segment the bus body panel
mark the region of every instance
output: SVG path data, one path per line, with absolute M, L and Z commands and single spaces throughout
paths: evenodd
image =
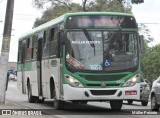
M 61 85 L 60 79 L 61 81 L 60 75 L 61 71 L 60 70 L 60 59 L 58 58 L 54 58 L 50 60 L 51 70 L 51 77 L 53 77 L 55 86 L 57 99 L 60 99 L 60 83 Z
M 98 100 L 96 101 L 101 100 L 119 100 L 130 99 L 134 99 L 139 100 L 140 98 L 140 90 L 136 88 L 140 88 L 139 86 L 141 85 L 137 84 L 136 85 L 132 87 L 118 88 L 79 88 L 71 87 L 71 86 L 67 84 L 63 84 L 64 96 L 64 100 Z M 90 92 L 93 90 L 98 90 L 96 91 L 107 90 L 116 90 L 116 93 L 113 95 L 94 95 Z M 133 91 L 137 91 L 137 94 L 135 95 L 125 95 L 125 91 L 131 91 L 129 90 Z M 120 91 L 122 91 L 122 95 L 120 96 L 118 96 L 118 95 Z M 86 91 L 89 95 L 89 96 L 88 98 L 85 94 Z
M 50 80 L 50 73 L 51 73 L 49 59 L 42 60 L 42 64 L 41 62 L 42 66 L 42 69 L 41 67 L 42 71 L 42 79 L 43 77 L 42 82 L 42 92 L 43 96 L 48 98 L 49 94 L 48 96 L 49 93 L 47 92 L 47 88 L 48 84 L 50 86 L 49 84 Z
M 18 71 L 17 72 L 17 85 L 18 91 L 19 89 L 21 93 L 23 93 L 22 90 L 22 72 Z
M 28 78 L 31 86 L 32 94 L 33 96 L 37 96 L 38 94 L 38 86 L 37 79 L 38 77 L 37 72 L 38 74 L 37 70 L 38 72 L 37 67 L 37 61 L 33 62 L 31 62 L 31 65 L 30 65 L 32 69 L 25 72 L 25 76 L 26 80 L 25 79 L 26 83 L 25 81 L 26 85 L 25 83 L 27 89 L 27 80 Z

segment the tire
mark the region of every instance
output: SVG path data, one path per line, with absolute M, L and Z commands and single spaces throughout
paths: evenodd
M 141 101 L 142 106 L 147 106 L 148 105 L 148 101 Z
M 53 93 L 54 103 L 54 108 L 58 110 L 64 109 L 65 102 L 60 100 L 57 100 L 56 92 L 55 87 L 53 91 L 52 89 Z
M 37 97 L 37 103 L 44 103 L 44 98 L 40 99 Z
M 154 111 L 158 111 L 159 109 L 159 107 L 157 103 L 155 95 L 154 94 L 151 98 L 151 110 Z
M 89 102 L 87 101 L 80 101 L 80 104 L 87 104 Z
M 127 101 L 130 106 L 133 102 L 133 100 L 127 100 Z
M 60 110 L 64 109 L 65 102 L 60 100 L 54 100 L 54 108 L 58 110 Z
M 30 88 L 30 84 L 29 82 L 27 86 L 28 92 L 28 99 L 29 103 L 35 103 L 36 101 L 36 97 L 34 96 L 32 96 L 31 87 Z
M 123 101 L 121 100 L 117 100 L 113 101 L 110 101 L 110 105 L 112 110 L 121 110 L 122 105 Z
M 87 104 L 89 102 L 87 101 L 79 101 L 75 100 L 71 102 L 74 104 Z

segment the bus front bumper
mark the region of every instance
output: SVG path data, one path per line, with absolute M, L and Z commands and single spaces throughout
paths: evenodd
M 113 100 L 120 100 L 133 99 L 138 100 L 140 99 L 140 95 L 139 84 L 137 84 L 131 87 L 115 88 L 79 88 L 71 87 L 70 85 L 66 84 L 64 84 L 63 87 L 64 94 L 63 98 L 65 101 L 70 100 L 78 100 L 99 101 L 104 100 L 108 101 Z

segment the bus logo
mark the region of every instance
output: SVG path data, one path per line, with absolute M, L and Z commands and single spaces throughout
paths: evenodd
M 103 81 L 101 85 L 102 87 L 106 87 L 106 85 Z

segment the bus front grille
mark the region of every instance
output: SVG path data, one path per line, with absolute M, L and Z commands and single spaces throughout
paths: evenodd
M 94 95 L 114 95 L 115 94 L 117 90 L 90 90 L 91 94 Z
M 115 75 L 78 75 L 81 77 L 87 80 L 88 81 L 115 81 L 120 80 L 126 76 L 128 75 L 126 74 L 119 74 Z
M 85 84 L 89 87 L 99 87 L 103 85 L 100 84 Z M 120 84 L 106 84 L 106 87 L 116 86 L 120 86 Z

